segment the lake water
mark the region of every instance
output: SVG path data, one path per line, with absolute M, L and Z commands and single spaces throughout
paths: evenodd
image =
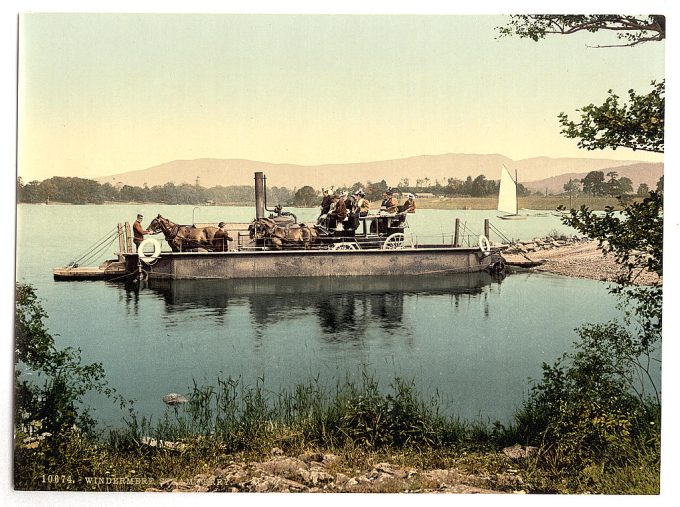
M 49 316 L 47 324 L 60 346 L 80 347 L 85 362 L 102 361 L 110 382 L 124 397 L 137 400 L 136 407 L 141 414 L 158 415 L 165 409 L 160 397 L 169 392 L 185 393 L 195 380 L 199 384 L 216 384 L 216 377 L 241 377 L 247 385 L 264 376 L 266 388 L 274 392 L 314 378 L 327 385 L 367 370 L 386 386 L 397 376 L 413 380 L 422 394 L 440 393 L 448 413 L 470 420 L 508 421 L 527 393 L 529 378 L 540 378 L 542 362 L 551 362 L 567 350 L 576 338 L 574 329 L 583 323 L 607 321 L 620 315 L 605 283 L 533 273 L 513 274 L 499 281 L 486 274 L 396 278 L 271 279 L 255 281 L 152 281 L 140 287 L 108 282 L 53 282 L 51 268 L 65 265 L 122 221 L 133 221 L 139 206 L 59 206 L 19 205 L 17 213 L 17 279 L 35 286 Z M 409 218 L 411 230 L 419 237 L 449 234 L 456 216 L 478 235 L 487 217 L 509 237 L 527 239 L 553 232 L 574 233 L 553 216 L 510 222 L 497 220 L 495 211 L 421 210 Z M 253 208 L 144 205 L 145 226 L 157 212 L 181 223 L 204 222 L 249 222 L 254 216 Z M 123 414 L 110 403 L 95 399 L 96 415 L 104 423 L 116 425 Z M 301 220 L 315 219 L 316 209 L 292 209 Z M 105 257 L 112 258 L 116 246 L 110 246 Z

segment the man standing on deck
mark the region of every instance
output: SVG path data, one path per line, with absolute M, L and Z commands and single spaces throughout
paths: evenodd
M 136 247 L 136 250 L 139 251 L 139 246 L 144 239 L 144 235 L 152 233 L 153 231 L 149 229 L 144 230 L 141 224 L 143 217 L 141 213 L 137 215 L 137 218 L 133 225 L 133 234 L 134 238 L 133 241 Z

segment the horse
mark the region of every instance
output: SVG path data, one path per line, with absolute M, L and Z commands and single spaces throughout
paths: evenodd
M 278 224 L 273 220 L 268 218 L 261 218 L 253 221 L 249 226 L 249 231 L 250 239 L 269 239 L 276 249 L 282 249 L 284 245 L 301 245 L 308 249 L 315 241 L 318 235 L 316 230 L 303 224 L 299 224 L 295 223 L 282 225 Z
M 150 224 L 148 228 L 154 231 L 154 233 L 163 232 L 166 240 L 174 253 L 184 250 L 198 248 L 215 251 L 226 251 L 228 248 L 228 241 L 233 240 L 224 229 L 215 226 L 199 227 L 176 224 L 159 214 Z

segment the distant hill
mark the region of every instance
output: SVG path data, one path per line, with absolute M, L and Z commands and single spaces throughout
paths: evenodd
M 356 182 L 376 181 L 385 180 L 390 186 L 397 186 L 401 179 L 408 178 L 410 186 L 414 186 L 419 179 L 429 178 L 429 184 L 434 185 L 437 180 L 444 185 L 449 177 L 464 179 L 469 175 L 473 177 L 483 173 L 489 179 L 498 179 L 503 163 L 511 170 L 517 169 L 522 183 L 560 176 L 565 173 L 580 173 L 635 164 L 641 166 L 662 164 L 641 164 L 636 161 L 626 161 L 603 159 L 540 157 L 516 161 L 499 154 L 444 154 L 440 155 L 425 155 L 393 160 L 340 164 L 329 164 L 310 166 L 290 164 L 278 164 L 239 159 L 214 159 L 178 160 L 145 169 L 96 178 L 100 183 L 125 184 L 136 186 L 162 185 L 168 182 L 194 184 L 198 177 L 201 185 L 205 187 L 253 184 L 253 172 L 262 171 L 266 174 L 268 186 L 284 186 L 295 189 L 308 184 L 317 189 L 330 186 L 351 185 Z
M 610 171 L 616 171 L 619 177 L 628 177 L 633 183 L 633 190 L 636 191 L 640 183 L 646 183 L 651 189 L 655 188 L 657 182 L 663 173 L 664 167 L 664 163 L 635 163 L 635 164 L 610 167 L 603 171 L 607 180 L 606 173 Z M 575 179 L 579 180 L 585 177 L 588 172 L 570 173 L 561 174 L 557 176 L 536 181 L 527 182 L 523 184 L 530 190 L 551 193 L 560 193 L 564 191 L 564 185 L 571 179 Z M 591 169 L 594 170 L 603 170 L 601 169 Z

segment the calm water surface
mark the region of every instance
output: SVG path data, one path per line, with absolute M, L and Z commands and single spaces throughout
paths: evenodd
M 500 281 L 484 274 L 431 277 L 382 278 L 282 279 L 231 281 L 151 281 L 140 287 L 108 282 L 53 282 L 51 268 L 66 264 L 121 221 L 132 221 L 139 208 L 134 206 L 18 206 L 17 279 L 35 285 L 49 315 L 47 324 L 61 346 L 81 347 L 85 362 L 102 361 L 111 384 L 125 397 L 135 399 L 138 412 L 156 416 L 165 410 L 160 398 L 168 392 L 185 392 L 195 382 L 214 384 L 217 376 L 241 377 L 248 385 L 264 375 L 265 387 L 274 392 L 317 377 L 327 386 L 367 369 L 386 386 L 396 376 L 414 380 L 423 394 L 441 393 L 447 412 L 467 419 L 508 420 L 527 392 L 529 378 L 540 378 L 542 362 L 551 362 L 568 349 L 576 337 L 574 329 L 583 323 L 609 320 L 620 315 L 605 283 L 537 274 L 513 274 Z M 420 210 L 410 220 L 412 230 L 420 236 L 448 234 L 456 216 L 476 232 L 481 232 L 483 218 L 488 217 L 510 237 L 526 239 L 556 231 L 573 234 L 553 216 L 508 223 L 495 219 L 494 211 Z M 251 221 L 253 208 L 204 207 L 195 212 L 197 222 Z M 180 223 L 192 223 L 193 206 L 143 206 L 148 221 L 158 212 Z M 111 403 L 93 400 L 100 421 L 116 426 L 122 415 Z M 314 219 L 317 210 L 293 210 L 301 220 Z

